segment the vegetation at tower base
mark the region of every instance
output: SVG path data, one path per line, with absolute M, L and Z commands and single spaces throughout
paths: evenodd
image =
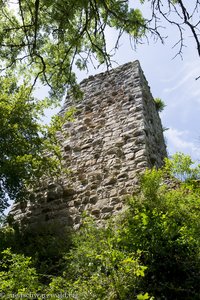
M 170 190 L 166 187 L 161 185 L 161 172 L 154 170 L 145 174 L 142 181 L 142 193 L 139 198 L 137 197 L 130 199 L 130 208 L 127 214 L 127 218 L 123 229 L 121 229 L 122 235 L 122 244 L 127 243 L 127 248 L 134 250 L 138 249 L 142 251 L 141 262 L 148 267 L 143 283 L 143 286 L 158 299 L 199 299 L 199 295 L 200 291 L 198 282 L 200 277 L 199 218 L 199 188 L 191 190 L 190 186 L 185 186 L 174 190 Z
M 93 221 L 86 216 L 82 228 L 77 232 L 72 234 L 71 245 L 66 249 L 64 245 L 59 261 L 46 261 L 48 271 L 41 274 L 39 265 L 45 262 L 39 261 L 34 246 L 29 254 L 33 259 L 24 256 L 27 250 L 25 244 L 21 247 L 20 234 L 16 240 L 14 230 L 7 228 L 1 230 L 1 254 L 0 277 L 0 293 L 2 293 L 2 299 L 10 299 L 9 294 L 17 294 L 38 293 L 37 299 L 42 299 L 42 294 L 53 300 L 58 300 L 61 294 L 65 300 L 78 299 L 120 300 L 137 299 L 183 299 L 190 300 L 199 299 L 200 289 L 199 285 L 200 273 L 200 239 L 199 235 L 200 221 L 200 188 L 198 179 L 200 175 L 200 166 L 191 167 L 192 160 L 178 152 L 171 161 L 167 160 L 164 168 L 158 170 L 154 169 L 146 171 L 141 178 L 141 191 L 128 199 L 129 208 L 117 218 L 109 220 L 105 227 L 98 228 Z M 171 181 L 170 177 L 175 171 L 177 175 L 185 173 L 186 181 Z M 50 264 L 57 264 L 57 273 L 49 272 L 51 268 Z M 47 240 L 46 255 L 47 259 L 49 249 Z M 31 237 L 28 246 L 31 250 Z M 8 247 L 12 249 L 2 251 Z
M 30 96 L 30 86 L 25 82 L 19 86 L 17 83 L 17 78 L 12 75 L 0 77 L 0 86 L 1 90 L 0 99 L 0 154 L 0 216 L 8 204 L 8 199 L 18 201 L 23 201 L 25 194 L 24 194 L 27 187 L 31 188 L 40 178 L 43 175 L 49 176 L 58 172 L 61 167 L 59 142 L 56 136 L 56 132 L 61 129 L 63 122 L 73 114 L 68 112 L 63 118 L 56 116 L 49 126 L 42 125 L 41 118 L 44 114 L 44 110 L 49 104 L 45 101 L 40 101 Z M 51 157 L 44 154 L 48 152 L 51 153 Z

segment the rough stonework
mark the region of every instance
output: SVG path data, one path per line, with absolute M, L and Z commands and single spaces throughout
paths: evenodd
M 15 220 L 19 220 L 23 223 L 27 223 L 31 225 L 38 224 L 42 225 L 55 222 L 63 226 L 73 226 L 77 228 L 81 221 L 81 213 L 86 210 L 100 221 L 120 211 L 124 206 L 124 198 L 134 192 L 137 185 L 137 175 L 147 167 L 160 167 L 166 154 L 166 150 L 161 123 L 156 107 L 149 88 L 138 61 L 136 61 L 119 67 L 109 72 L 102 73 L 82 81 L 81 88 L 84 93 L 84 99 L 76 105 L 77 111 L 75 121 L 66 123 L 65 127 L 70 136 L 63 143 L 63 158 L 71 172 L 69 176 L 61 179 L 60 184 L 49 182 L 47 187 L 41 188 L 37 193 L 36 200 L 30 202 L 23 207 L 19 204 L 14 205 L 11 212 Z M 60 114 L 65 112 L 74 102 L 69 95 Z

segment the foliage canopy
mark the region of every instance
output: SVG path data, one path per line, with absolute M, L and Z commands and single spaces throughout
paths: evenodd
M 78 1 L 74 0 L 32 0 L 28 1 L 22 0 L 17 0 L 14 6 L 10 0 L 0 2 L 1 7 L 0 14 L 1 21 L 0 30 L 0 58 L 1 70 L 18 70 L 24 73 L 31 75 L 33 85 L 39 80 L 44 84 L 49 86 L 51 90 L 51 96 L 61 97 L 66 90 L 66 86 L 70 85 L 74 91 L 74 95 L 79 95 L 76 83 L 76 77 L 73 71 L 75 64 L 80 70 L 86 69 L 89 62 L 97 59 L 99 64 L 106 63 L 109 68 L 111 64 L 111 55 L 107 50 L 106 30 L 108 27 L 115 28 L 118 32 L 118 37 L 114 49 L 118 48 L 120 38 L 124 32 L 128 33 L 136 44 L 151 35 L 154 37 L 164 41 L 162 30 L 166 22 L 177 28 L 179 35 L 176 46 L 179 46 L 176 54 L 182 54 L 182 50 L 185 43 L 185 28 L 189 29 L 196 43 L 198 53 L 200 56 L 199 29 L 199 0 L 191 1 L 189 5 L 181 0 L 176 1 L 170 0 L 164 2 L 160 0 L 152 0 L 150 1 L 140 0 L 140 6 L 134 2 L 126 0 L 121 1 L 115 0 L 82 0 Z M 150 13 L 147 18 L 145 15 L 146 4 L 151 6 L 148 9 Z

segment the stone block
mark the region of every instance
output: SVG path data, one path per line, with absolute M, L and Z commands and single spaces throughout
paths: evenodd
M 110 197 L 113 197 L 117 195 L 118 191 L 115 187 L 114 190 L 113 188 L 110 192 Z
M 133 153 L 129 153 L 125 155 L 126 160 L 131 160 L 135 158 L 135 154 Z
M 104 184 L 105 186 L 108 185 L 113 185 L 117 182 L 117 178 L 112 176 L 110 176 L 104 180 Z
M 146 154 L 146 149 L 142 149 L 135 152 L 135 158 L 137 158 L 143 156 L 143 157 L 146 156 L 147 152 Z

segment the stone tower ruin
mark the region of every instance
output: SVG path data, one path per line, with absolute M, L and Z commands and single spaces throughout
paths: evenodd
M 107 72 L 92 76 L 82 81 L 80 87 L 84 94 L 83 100 L 75 104 L 77 110 L 74 122 L 67 122 L 64 127 L 69 136 L 63 142 L 63 158 L 67 167 L 70 171 L 69 175 L 62 179 L 62 184 L 49 181 L 45 187 L 37 191 L 35 200 L 22 205 L 18 203 L 13 206 L 11 213 L 15 220 L 30 225 L 48 224 L 55 222 L 62 226 L 72 226 L 76 228 L 80 225 L 82 212 L 87 211 L 99 221 L 119 212 L 124 206 L 124 199 L 133 193 L 136 187 L 139 173 L 148 167 L 161 167 L 166 156 L 166 149 L 161 122 L 151 93 L 138 61 L 134 61 Z M 65 103 L 60 113 L 63 114 L 74 102 L 71 96 L 67 96 Z

